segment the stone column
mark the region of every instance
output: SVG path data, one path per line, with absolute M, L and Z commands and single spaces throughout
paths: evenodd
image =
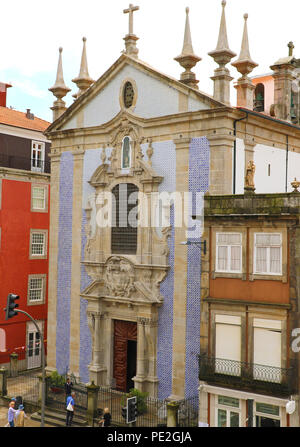
M 80 292 L 81 270 L 81 238 L 82 216 L 82 179 L 83 169 L 84 151 L 79 145 L 77 149 L 72 151 L 73 157 L 73 197 L 72 220 L 72 255 L 71 290 L 70 294 L 71 298 L 70 315 L 70 361 L 69 370 L 79 377 L 79 363 L 80 341 L 80 331 L 78 330 L 80 319 Z
M 49 244 L 49 259 L 48 304 L 48 314 L 47 318 L 48 322 L 47 335 L 47 370 L 48 372 L 56 370 L 56 319 L 57 297 L 57 278 L 58 252 L 59 218 L 59 206 L 60 198 L 59 194 L 60 172 L 60 159 L 61 155 L 57 148 L 52 146 L 50 157 L 51 159 L 51 198 L 49 210 L 50 210 L 50 221 Z
M 171 397 L 182 398 L 185 394 L 185 376 L 186 354 L 186 312 L 187 290 L 187 247 L 180 244 L 187 239 L 186 228 L 182 222 L 181 226 L 175 228 L 175 253 L 174 276 L 173 320 L 173 334 L 172 377 L 172 393 Z M 189 154 L 190 138 L 180 138 L 174 141 L 176 148 L 176 192 L 183 194 L 189 191 Z
M 7 383 L 8 371 L 6 368 L 2 367 L 0 369 L 0 396 L 6 396 L 7 394 Z
M 207 392 L 203 390 L 203 386 L 204 382 L 200 382 L 199 391 L 199 422 L 201 422 L 205 424 L 208 423 L 208 394 Z
M 174 401 L 167 404 L 167 427 L 177 427 L 178 425 L 178 417 L 179 403 Z
M 98 394 L 100 387 L 95 385 L 94 381 L 93 380 L 91 384 L 87 386 L 87 416 L 88 424 L 89 426 L 93 426 L 94 419 L 97 417 L 98 397 Z
M 284 64 L 283 60 L 279 61 L 272 66 L 270 68 L 274 71 L 273 75 L 274 81 L 274 113 L 276 118 L 283 120 L 291 121 L 291 105 L 292 85 L 297 77 L 297 73 L 295 71 L 295 66 L 291 62 L 293 58 L 291 56 L 290 58 L 286 58 L 286 62 Z
M 146 345 L 145 340 L 145 330 L 146 318 L 138 318 L 137 323 L 137 362 L 136 375 L 134 379 L 135 387 L 136 388 L 141 391 L 144 391 L 145 371 L 145 349 Z
M 234 139 L 234 135 L 224 134 L 216 134 L 208 136 L 210 147 L 210 180 L 209 193 L 212 195 L 217 195 L 232 194 L 233 181 L 232 176 L 232 168 L 233 156 L 232 152 Z
M 89 367 L 90 375 L 91 380 L 95 382 L 98 385 L 106 385 L 105 374 L 107 370 L 104 365 L 104 347 L 105 345 L 103 323 L 104 319 L 104 315 L 99 312 L 89 312 L 90 316 L 88 317 L 94 319 L 93 333 L 92 340 L 93 338 L 92 355 L 92 361 Z
M 18 355 L 17 353 L 14 353 L 10 354 L 10 376 L 13 377 L 17 377 L 18 375 Z

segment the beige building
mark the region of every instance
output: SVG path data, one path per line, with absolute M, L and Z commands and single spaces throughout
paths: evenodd
M 66 109 L 63 98 L 69 90 L 63 80 L 61 50 L 55 85 L 50 89 L 57 98 L 52 107 L 54 121 L 45 134 L 51 141 L 51 212 L 48 329 L 48 370 L 69 371 L 79 376 L 82 381 L 110 386 L 125 391 L 133 386 L 154 396 L 177 398 L 191 397 L 198 393 L 199 383 L 198 359 L 203 331 L 200 327 L 200 302 L 210 294 L 210 243 L 208 229 L 202 234 L 199 222 L 191 217 L 203 214 L 203 196 L 264 193 L 264 181 L 270 189 L 274 183 L 278 193 L 290 192 L 295 170 L 300 164 L 300 128 L 291 123 L 289 110 L 281 105 L 286 99 L 294 58 L 289 58 L 290 71 L 282 70 L 279 61 L 274 67 L 276 95 L 275 116 L 270 117 L 253 110 L 254 86 L 249 76 L 256 64 L 250 57 L 246 16 L 240 56 L 232 64 L 242 76 L 236 81 L 238 107 L 230 105 L 230 84 L 233 78 L 227 65 L 236 55 L 229 47 L 226 28 L 224 0 L 216 50 L 209 53 L 218 65 L 213 75 L 214 87 L 213 97 L 200 91 L 193 68 L 201 59 L 193 50 L 187 7 L 184 42 L 181 54 L 175 58 L 184 69 L 178 81 L 149 66 L 138 57 L 137 37 L 133 31 L 133 14 L 138 8 L 129 7 L 129 31 L 125 38 L 125 50 L 116 62 L 95 82 L 88 74 L 85 38 L 79 75 L 74 80 L 78 88 L 74 103 Z M 188 217 L 185 223 L 179 216 L 179 209 L 185 209 Z M 112 209 L 106 201 L 109 195 L 114 198 Z M 137 225 L 129 225 L 133 215 Z M 283 182 L 275 183 L 279 174 Z M 153 197 L 162 199 L 152 204 Z M 203 241 L 209 249 L 205 253 Z

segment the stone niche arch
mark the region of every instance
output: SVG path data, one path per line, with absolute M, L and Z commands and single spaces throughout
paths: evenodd
M 156 220 L 152 217 L 151 195 L 157 193 L 163 178 L 156 174 L 151 165 L 151 160 L 144 162 L 141 146 L 142 138 L 141 129 L 123 117 L 116 128 L 111 130 L 111 140 L 107 146 L 112 148 L 111 157 L 107 161 L 105 146 L 102 151 L 102 163 L 96 169 L 89 182 L 95 190 L 96 204 L 96 213 L 92 213 L 92 207 L 88 206 L 86 210 L 87 221 L 86 228 L 87 240 L 83 264 L 93 281 L 80 295 L 88 301 L 87 312 L 88 322 L 92 337 L 92 359 L 89 367 L 90 379 L 99 385 L 112 385 L 114 381 L 113 373 L 114 357 L 114 321 L 119 320 L 137 323 L 137 352 L 136 375 L 133 379 L 135 387 L 143 391 L 147 391 L 153 396 L 157 396 L 158 380 L 156 371 L 157 343 L 157 331 L 158 311 L 163 302 L 163 298 L 160 293 L 160 284 L 168 274 L 168 238 L 170 234 L 170 227 L 163 228 L 162 237 L 158 236 L 155 228 L 150 223 Z M 111 228 L 97 225 L 92 221 L 103 206 L 103 199 L 117 184 L 130 183 L 135 185 L 143 196 L 148 226 L 138 226 L 136 254 L 126 255 L 111 252 Z M 125 135 L 130 137 L 132 144 L 132 153 L 131 166 L 125 174 L 121 167 L 122 142 Z M 143 212 L 141 206 L 139 200 L 139 214 Z M 96 230 L 92 233 L 91 228 L 96 226 Z

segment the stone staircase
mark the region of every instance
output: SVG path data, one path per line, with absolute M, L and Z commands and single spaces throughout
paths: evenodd
M 66 412 L 56 409 L 45 407 L 45 416 L 44 420 L 45 424 L 56 427 L 66 426 Z M 88 426 L 88 423 L 86 419 L 83 415 L 75 413 L 73 418 L 72 425 L 74 427 L 79 427 Z M 41 410 L 31 415 L 31 419 L 37 421 L 41 422 Z

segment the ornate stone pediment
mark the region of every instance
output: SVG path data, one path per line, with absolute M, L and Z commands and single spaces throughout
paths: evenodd
M 135 265 L 127 259 L 120 256 L 111 256 L 104 265 L 100 267 L 100 273 L 95 281 L 83 291 L 81 295 L 85 298 L 91 298 L 112 299 L 119 302 L 152 303 L 162 303 L 162 297 L 159 290 L 160 283 L 165 277 L 168 267 L 162 269 L 152 269 L 147 266 L 144 268 Z

